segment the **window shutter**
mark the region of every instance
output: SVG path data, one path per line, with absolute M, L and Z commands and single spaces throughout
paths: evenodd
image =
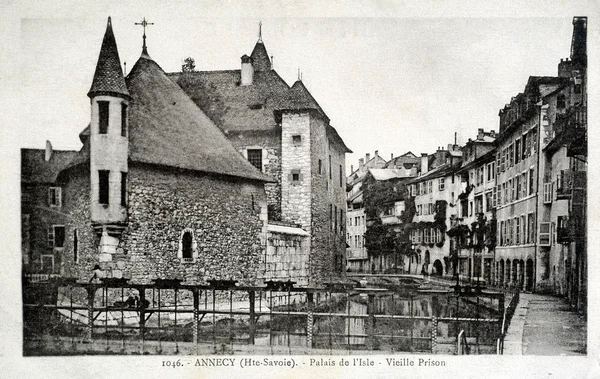
M 539 240 L 539 245 L 542 246 L 549 246 L 551 245 L 550 234 L 551 232 L 550 227 L 550 223 L 548 222 L 542 222 L 544 223 L 540 223 Z

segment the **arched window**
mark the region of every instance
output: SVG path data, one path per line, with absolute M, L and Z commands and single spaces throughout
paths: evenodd
M 193 240 L 192 234 L 190 232 L 186 232 L 183 234 L 182 241 L 182 258 L 186 259 L 190 259 L 193 258 L 192 246 Z
M 182 263 L 193 263 L 197 257 L 197 243 L 195 239 L 194 232 L 191 228 L 187 228 L 182 231 L 180 236 L 178 253 L 178 257 Z

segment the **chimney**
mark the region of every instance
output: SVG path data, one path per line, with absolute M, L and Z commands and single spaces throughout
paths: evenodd
M 391 152 L 391 160 L 393 160 L 394 156 L 393 152 L 392 154 Z
M 428 154 L 426 153 L 421 153 L 421 175 L 422 175 L 428 172 Z
M 491 129 L 489 134 L 491 137 L 495 137 L 496 136 L 495 131 L 495 130 Z
M 53 149 L 50 141 L 48 140 L 46 141 L 45 152 L 45 161 L 48 162 L 51 158 L 53 151 Z
M 587 17 L 573 17 L 573 31 L 571 47 L 571 52 L 570 57 L 572 62 L 576 69 L 587 68 Z
M 375 150 L 375 154 L 374 152 L 375 157 L 378 157 L 378 150 Z
M 478 129 L 477 140 L 482 140 L 484 136 L 484 129 L 482 128 L 480 128 Z
M 573 69 L 573 63 L 569 58 L 563 59 L 561 57 L 561 61 L 558 65 L 558 75 L 559 77 L 568 78 L 571 76 Z
M 370 159 L 370 153 L 366 153 L 366 157 L 365 162 L 368 162 Z
M 252 58 L 245 54 L 241 58 L 241 85 L 251 85 L 253 82 L 253 77 L 254 69 L 252 63 Z
M 360 158 L 359 161 L 359 169 L 362 169 L 364 166 L 364 158 Z
M 354 172 L 353 165 L 351 165 L 351 169 L 350 172 L 353 173 Z

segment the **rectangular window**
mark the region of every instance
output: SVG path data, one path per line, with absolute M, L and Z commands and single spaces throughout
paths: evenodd
M 107 134 L 109 122 L 109 102 L 107 101 L 98 101 L 99 121 L 99 133 L 102 134 Z
M 536 238 L 535 231 L 536 233 L 535 221 L 535 217 L 533 213 L 529 213 L 528 216 L 528 243 L 534 243 Z
M 331 204 L 329 204 L 329 216 L 330 230 L 333 230 L 333 205 Z
M 322 161 L 320 158 L 318 161 L 318 173 L 321 174 L 322 174 Z
M 522 216 L 520 216 L 521 222 L 520 220 L 521 228 L 521 238 L 522 244 L 525 244 L 526 242 L 526 220 L 524 215 Z
M 529 173 L 529 195 L 531 195 L 534 193 L 535 189 L 535 175 L 534 168 L 530 168 Z
M 302 177 L 300 169 L 292 169 L 289 176 L 289 181 L 290 181 L 292 185 L 297 185 L 301 183 Z
M 445 189 L 445 178 L 440 178 L 439 181 L 438 186 L 438 190 L 440 191 L 444 191 Z
M 531 130 L 530 134 L 531 134 L 530 140 L 531 138 L 531 151 L 533 155 L 537 150 L 537 128 L 535 127 Z
M 73 232 L 73 259 L 76 264 L 78 261 L 78 237 L 76 228 Z
M 550 223 L 548 222 L 542 222 L 541 224 L 540 222 L 539 241 L 539 245 L 542 246 L 550 246 L 551 244 L 551 239 L 550 241 L 551 236 Z
M 339 222 L 340 228 L 340 232 L 343 236 L 344 228 L 344 217 L 343 210 L 341 207 L 339 210 L 339 218 L 340 216 Z
M 339 183 L 340 187 L 343 187 L 343 169 L 341 163 L 339 166 Z
M 127 105 L 125 104 L 121 104 L 121 135 L 123 136 L 127 136 Z
M 61 187 L 50 187 L 48 191 L 48 203 L 50 207 L 61 207 Z
M 121 205 L 126 207 L 127 203 L 127 173 L 125 172 L 121 172 Z
M 522 152 L 521 154 L 521 158 L 524 159 L 527 157 L 527 150 L 528 136 L 529 135 L 525 134 L 522 136 L 521 143 L 521 148 Z
M 99 179 L 99 203 L 102 204 L 109 204 L 109 171 L 107 170 L 100 170 L 98 171 Z
M 520 161 L 521 153 L 520 142 L 522 141 L 519 139 L 518 138 L 515 142 L 515 155 L 514 153 L 515 164 L 516 164 Z
M 511 168 L 514 164 L 514 146 L 512 143 L 509 147 L 508 153 L 509 155 L 509 164 Z
M 493 199 L 493 192 L 495 191 L 491 190 L 493 191 L 486 192 L 485 197 L 485 206 L 486 212 L 488 212 L 492 210 L 494 200 Z
M 521 218 L 517 217 L 515 219 L 515 230 L 516 234 L 515 238 L 515 242 L 517 245 L 521 244 L 521 233 L 520 235 L 521 229 L 520 219 Z
M 521 179 L 520 175 L 515 176 L 516 188 L 515 200 L 517 200 L 520 198 L 521 194 Z
M 262 171 L 262 149 L 248 149 L 247 152 L 247 157 L 249 162 L 255 167 L 259 170 Z
M 550 204 L 552 201 L 552 183 L 550 182 L 544 183 L 543 203 L 546 204 Z
M 295 145 L 299 145 L 303 142 L 302 141 L 301 135 L 293 135 L 292 138 L 292 143 Z
M 331 155 L 329 155 L 329 179 L 332 180 L 332 162 Z
M 65 232 L 65 227 L 61 225 L 53 225 L 48 228 L 48 247 L 55 248 L 64 248 Z
M 523 198 L 527 196 L 527 175 L 525 172 L 521 174 L 521 193 L 520 197 Z

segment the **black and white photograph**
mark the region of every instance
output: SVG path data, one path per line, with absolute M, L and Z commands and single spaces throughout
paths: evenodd
M 598 176 L 588 169 L 588 147 L 594 157 L 594 137 L 588 143 L 588 93 L 597 98 L 597 69 L 592 70 L 588 89 L 588 66 L 597 67 L 598 5 L 561 3 L 554 9 L 518 2 L 473 5 L 457 0 L 441 7 L 393 2 L 282 4 L 266 1 L 254 3 L 98 4 L 20 5 L 2 29 L 16 28 L 4 53 L 2 139 L 7 145 L 1 171 L 7 194 L 3 228 L 13 243 L 6 249 L 11 261 L 2 273 L 6 343 L 0 355 L 9 378 L 12 354 L 24 376 L 79 377 L 91 372 L 120 375 L 119 364 L 147 377 L 246 377 L 278 375 L 444 377 L 506 376 L 555 377 L 593 377 L 598 374 L 596 259 L 588 259 L 588 242 L 594 252 L 597 208 L 587 186 Z

